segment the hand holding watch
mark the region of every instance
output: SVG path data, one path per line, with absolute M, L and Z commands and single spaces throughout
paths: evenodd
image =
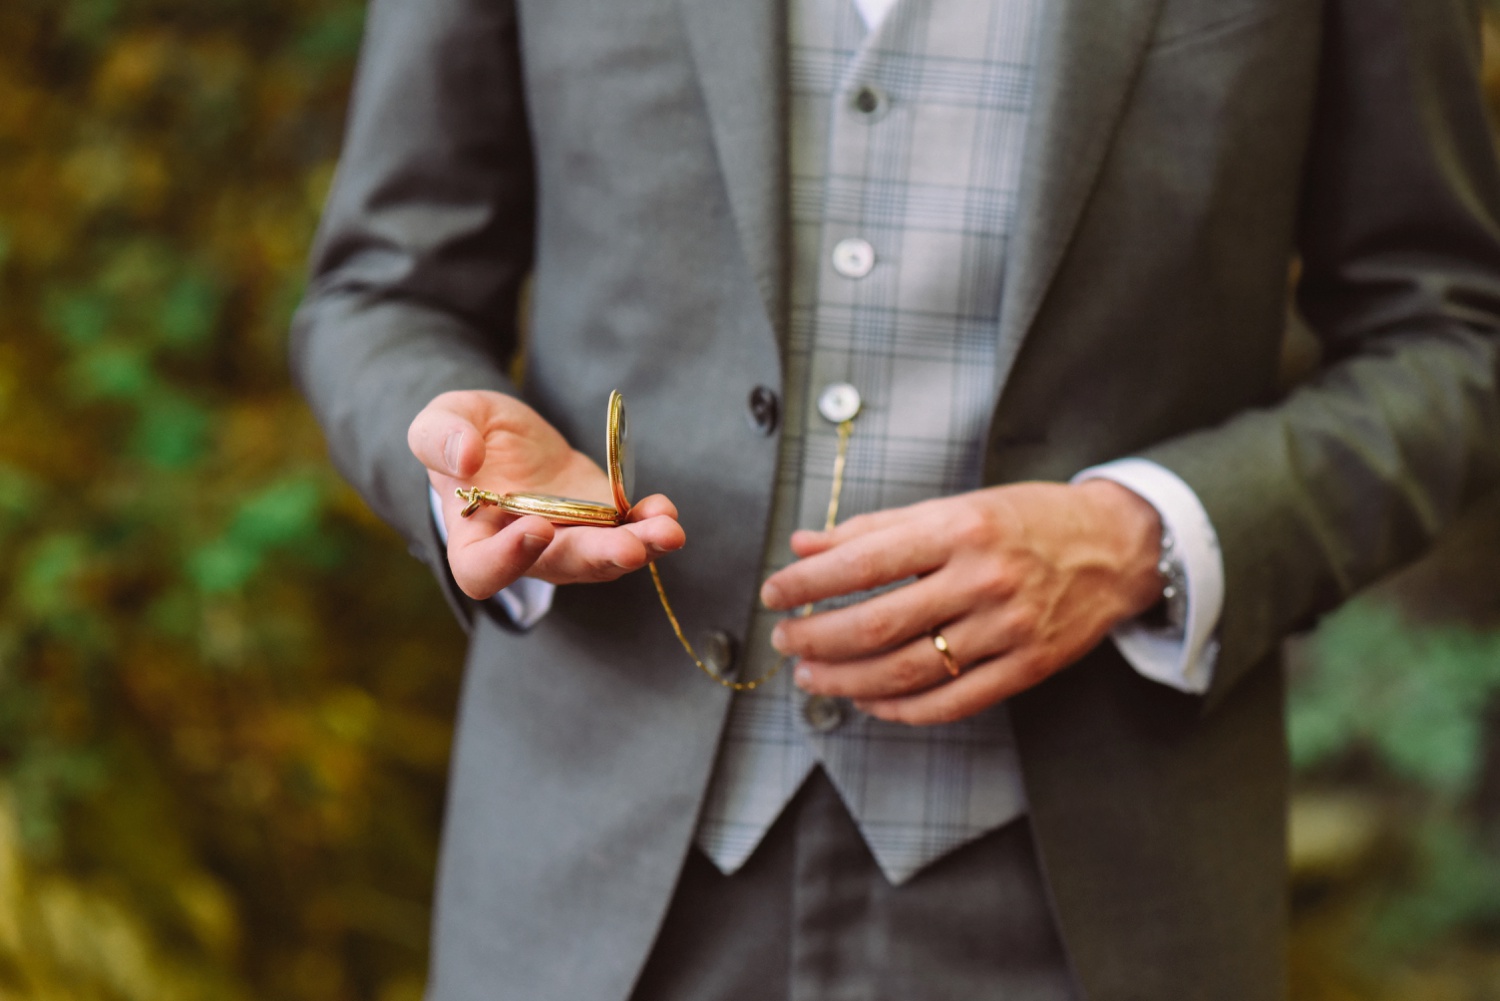
M 611 392 L 608 405 L 607 438 L 607 469 L 613 505 L 540 493 L 518 492 L 499 494 L 476 487 L 459 488 L 454 493 L 467 504 L 459 513 L 467 519 L 482 506 L 491 505 L 518 516 L 535 515 L 561 526 L 580 525 L 614 527 L 624 521 L 631 508 L 630 496 L 634 479 L 634 461 L 629 449 L 629 427 L 623 395 L 617 390 Z
M 519 516 L 539 516 L 559 526 L 588 526 L 611 527 L 621 524 L 631 509 L 630 497 L 634 480 L 628 418 L 622 394 L 617 390 L 611 393 L 608 404 L 606 462 L 613 505 L 546 494 L 522 492 L 499 494 L 476 487 L 458 488 L 455 495 L 466 503 L 460 514 L 466 519 L 484 506 L 494 506 L 505 512 Z M 668 598 L 655 562 L 649 565 L 653 584 L 668 620 L 679 642 L 698 668 L 716 683 L 737 691 L 751 691 L 763 685 L 782 670 L 791 658 L 781 657 L 769 670 L 754 679 L 739 681 L 725 677 L 703 661 L 687 638 Z M 836 519 L 848 442 L 854 416 L 858 409 L 857 395 L 843 404 L 850 411 L 839 420 L 839 444 L 826 528 L 831 529 Z M 805 618 L 813 609 L 810 603 L 796 614 Z

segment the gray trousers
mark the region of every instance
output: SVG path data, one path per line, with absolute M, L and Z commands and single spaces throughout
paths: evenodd
M 695 847 L 690 853 L 665 921 L 631 1001 L 1075 1001 L 1079 997 L 1054 923 L 1026 819 L 1020 819 L 944 857 L 900 887 L 892 887 L 880 873 L 834 788 L 820 769 L 815 771 L 744 867 L 732 876 L 724 876 Z

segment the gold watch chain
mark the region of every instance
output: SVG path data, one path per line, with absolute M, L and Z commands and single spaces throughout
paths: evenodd
M 656 591 L 676 637 L 695 664 L 706 676 L 723 686 L 738 692 L 753 691 L 775 678 L 792 658 L 783 655 L 769 671 L 758 677 L 744 682 L 727 679 L 706 664 L 699 656 L 685 634 L 666 594 L 656 565 L 653 561 L 649 569 Z M 824 531 L 832 530 L 836 523 L 850 438 L 853 426 L 852 416 L 838 424 L 838 442 Z M 805 617 L 812 612 L 813 606 L 810 602 L 798 611 L 798 617 Z

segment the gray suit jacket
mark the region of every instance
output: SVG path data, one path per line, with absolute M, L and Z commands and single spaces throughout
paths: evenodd
M 1457 0 L 1056 0 L 1044 28 L 1038 101 L 997 337 L 1010 375 L 989 434 L 988 482 L 1064 478 L 1085 465 L 1133 453 L 1164 463 L 1195 488 L 1219 531 L 1227 579 L 1221 655 L 1209 695 L 1189 698 L 1141 679 L 1107 645 L 1012 703 L 1038 841 L 1067 946 L 1090 998 L 1274 998 L 1283 990 L 1285 760 L 1276 651 L 1281 636 L 1416 552 L 1500 471 L 1500 250 L 1495 222 L 1500 190 L 1476 82 L 1475 10 Z M 465 387 L 520 392 L 579 446 L 600 450 L 606 394 L 618 386 L 632 403 L 641 486 L 678 502 L 690 544 L 663 569 L 689 627 L 743 633 L 752 603 L 778 445 L 746 419 L 752 387 L 779 388 L 785 281 L 783 10 L 764 0 L 374 0 L 342 165 L 315 253 L 315 279 L 295 327 L 293 362 L 344 472 L 443 580 L 447 572 L 428 519 L 425 476 L 403 443 L 408 421 L 436 393 Z M 641 576 L 560 591 L 554 612 L 530 634 L 511 633 L 455 595 L 472 637 L 452 778 L 435 935 L 434 999 L 611 999 L 627 995 L 667 904 L 706 787 L 728 698 L 685 661 Z M 1303 260 L 1299 302 L 1323 339 L 1325 366 L 1289 395 L 1276 379 L 1290 259 Z M 510 384 L 519 285 L 535 274 L 525 385 Z

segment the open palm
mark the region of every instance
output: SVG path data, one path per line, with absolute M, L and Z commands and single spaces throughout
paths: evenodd
M 464 519 L 455 490 L 473 485 L 496 493 L 531 492 L 611 504 L 608 476 L 591 458 L 573 448 L 552 425 L 520 400 L 493 391 L 469 390 L 440 394 L 417 415 L 408 432 L 408 445 L 428 470 L 430 481 L 441 499 L 448 540 L 448 557 L 455 580 L 470 597 L 485 598 L 525 575 L 560 584 L 612 580 L 682 546 L 685 540 L 674 505 L 663 495 L 654 495 L 636 503 L 619 528 L 557 527 L 536 516 L 518 516 L 484 507 Z

